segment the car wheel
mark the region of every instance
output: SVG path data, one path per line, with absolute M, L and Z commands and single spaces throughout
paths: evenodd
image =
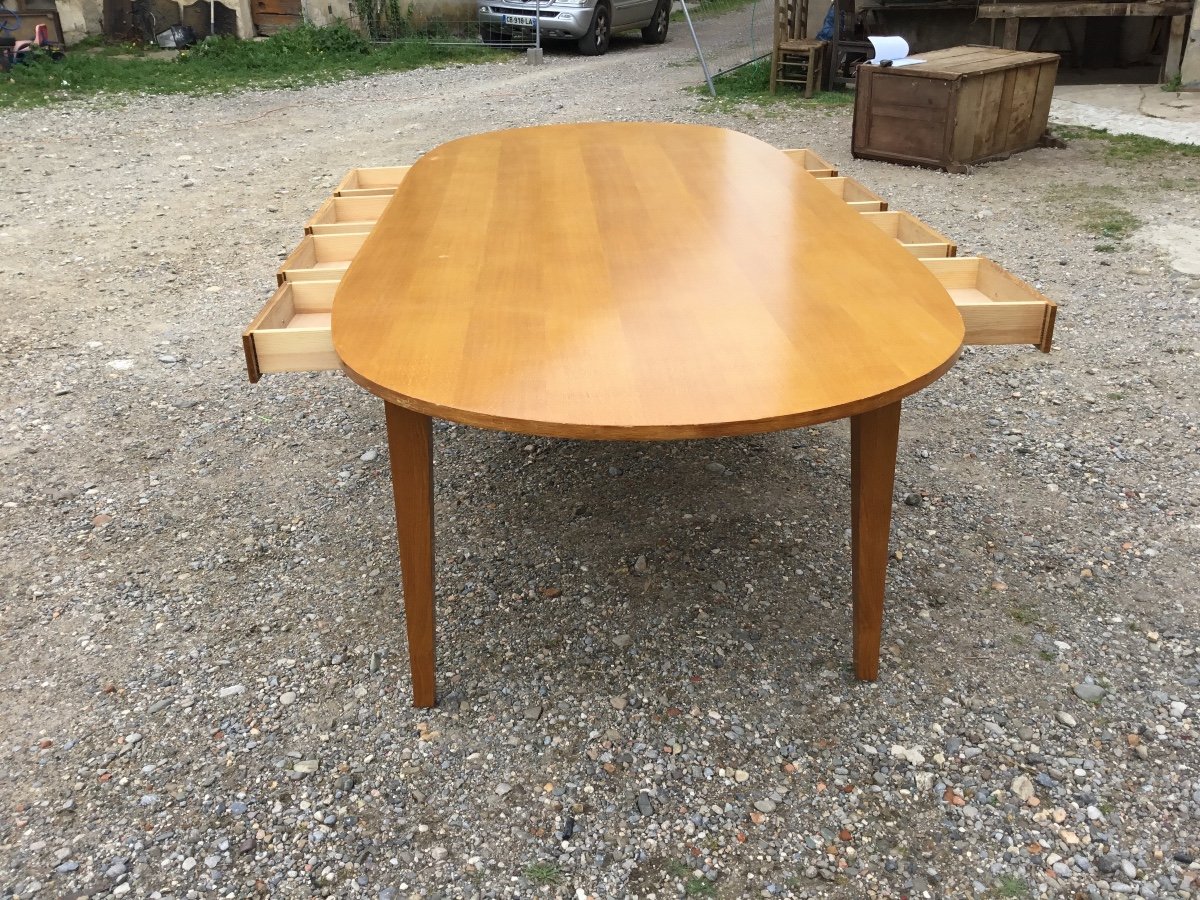
M 611 31 L 611 14 L 607 4 L 602 2 L 596 5 L 592 21 L 587 33 L 578 42 L 579 51 L 584 55 L 603 55 L 609 47 Z
M 653 18 L 650 24 L 641 30 L 643 41 L 647 44 L 661 44 L 666 41 L 672 4 L 672 0 L 660 0 L 655 10 Z

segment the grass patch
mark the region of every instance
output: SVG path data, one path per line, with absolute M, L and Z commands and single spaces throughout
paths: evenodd
M 1079 215 L 1080 224 L 1086 232 L 1098 238 L 1103 238 L 1113 241 L 1122 241 L 1142 224 L 1140 219 L 1122 207 L 1106 201 L 1099 201 L 1092 204 Z
M 688 897 L 709 897 L 715 895 L 715 886 L 708 879 L 701 877 L 692 877 L 685 885 L 685 892 Z
M 131 44 L 98 44 L 70 49 L 61 61 L 53 61 L 44 55 L 12 68 L 0 97 L 0 108 L 28 108 L 97 95 L 218 93 L 241 89 L 269 87 L 295 87 L 376 73 L 466 62 L 481 62 L 499 58 L 502 53 L 476 45 L 447 46 L 418 41 L 375 45 L 342 24 L 319 28 L 310 25 L 284 30 L 262 41 L 245 41 L 223 36 L 210 38 L 173 57 Z
M 1025 625 L 1033 625 L 1039 621 L 1039 613 L 1036 607 L 1027 605 L 1017 605 L 1010 608 L 1009 612 L 1010 616 L 1015 622 Z
M 1049 202 L 1063 206 L 1085 232 L 1101 240 L 1094 248 L 1101 252 L 1110 252 L 1118 249 L 1120 243 L 1141 225 L 1141 221 L 1120 203 L 1126 195 L 1125 189 L 1116 186 L 1077 183 L 1059 185 L 1046 192 L 1046 197 Z
M 1174 143 L 1140 135 L 1125 135 L 1111 134 L 1105 130 L 1074 126 L 1056 126 L 1055 135 L 1065 140 L 1094 140 L 1104 142 L 1103 155 L 1109 160 L 1126 162 L 1183 158 L 1200 158 L 1200 146 Z
M 770 59 L 755 61 L 714 79 L 717 97 L 709 99 L 706 85 L 694 88 L 719 107 L 729 109 L 747 103 L 765 107 L 834 109 L 854 104 L 854 92 L 830 91 L 819 91 L 810 99 L 804 99 L 801 87 L 787 84 L 777 85 L 777 93 L 771 94 L 769 90 Z
M 1000 879 L 996 889 L 995 896 L 1002 898 L 1025 898 L 1030 896 L 1030 888 L 1028 882 L 1021 878 L 1014 876 L 1002 876 Z
M 561 872 L 557 864 L 553 863 L 535 863 L 525 867 L 524 876 L 536 885 L 550 885 L 558 882 Z

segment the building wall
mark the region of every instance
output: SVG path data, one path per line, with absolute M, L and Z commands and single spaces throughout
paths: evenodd
M 74 43 L 88 36 L 102 33 L 103 25 L 103 0 L 56 0 L 56 8 L 62 25 L 64 41 L 69 44 Z

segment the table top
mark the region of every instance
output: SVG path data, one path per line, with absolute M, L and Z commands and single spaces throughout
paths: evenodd
M 386 400 L 428 415 L 481 427 L 568 438 L 657 439 L 734 435 L 796 427 L 854 415 L 894 402 L 932 382 L 952 365 L 963 339 L 963 322 L 946 292 L 923 265 L 777 149 L 748 136 L 721 128 L 657 123 L 601 123 L 514 129 L 458 139 L 432 150 L 414 165 L 347 271 L 335 297 L 332 320 L 334 346 L 351 378 Z

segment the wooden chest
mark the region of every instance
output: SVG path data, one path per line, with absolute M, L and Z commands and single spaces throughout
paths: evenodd
M 858 68 L 852 146 L 854 157 L 933 167 L 960 173 L 970 164 L 1003 158 L 1036 145 L 1045 133 L 1059 59 L 1057 54 L 1014 51 L 982 46 L 964 46 L 915 55 L 925 62 L 905 67 L 862 65 Z

